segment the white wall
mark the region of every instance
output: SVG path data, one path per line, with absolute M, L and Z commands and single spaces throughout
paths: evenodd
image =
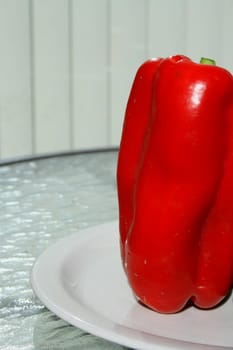
M 197 61 L 202 56 L 212 57 L 220 64 L 233 72 L 233 48 L 232 44 L 233 22 L 233 0 L 0 0 L 0 157 L 5 158 L 38 153 L 118 145 L 128 93 L 137 67 L 147 58 L 182 53 Z

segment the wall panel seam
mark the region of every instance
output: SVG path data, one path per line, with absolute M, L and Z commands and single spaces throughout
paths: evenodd
M 108 146 L 112 144 L 112 47 L 111 49 L 112 41 L 112 18 L 111 14 L 112 10 L 112 0 L 111 0 L 107 2 L 107 108 L 107 144 Z
M 70 136 L 70 148 L 74 150 L 74 96 L 74 87 L 73 83 L 74 75 L 74 52 L 73 41 L 74 37 L 73 32 L 73 0 L 68 0 L 67 4 L 68 8 L 68 53 L 69 59 L 68 57 L 69 63 L 68 61 L 69 67 L 69 77 L 68 75 L 69 83 L 69 93 L 68 91 L 69 97 L 69 119 L 70 123 L 69 124 L 70 128 L 69 132 Z
M 144 5 L 145 3 L 145 54 L 146 60 L 149 59 L 150 59 L 149 54 L 149 17 L 150 0 L 145 0 Z
M 32 0 L 28 0 L 29 20 L 29 42 L 30 48 L 29 46 L 30 58 L 30 84 L 31 92 L 30 96 L 31 108 L 30 113 L 31 111 L 31 129 L 32 149 L 32 154 L 36 154 L 36 129 L 35 108 L 35 57 L 34 42 L 35 38 L 34 33 L 34 1 Z
M 183 3 L 183 27 L 184 31 L 183 38 L 184 41 L 183 46 L 184 52 L 180 54 L 187 53 L 187 47 L 188 37 L 187 33 L 188 21 L 189 20 L 188 15 L 188 0 L 185 0 Z

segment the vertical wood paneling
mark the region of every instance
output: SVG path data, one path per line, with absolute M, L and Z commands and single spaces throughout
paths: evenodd
M 194 60 L 199 60 L 201 56 L 213 57 L 220 64 L 233 72 L 233 49 L 232 44 L 233 20 L 233 0 L 70 0 L 0 0 L 0 157 L 3 158 L 29 154 L 87 148 L 93 148 L 119 144 L 127 100 L 136 71 L 140 64 L 149 57 L 164 56 L 180 53 L 190 56 Z
M 108 113 L 109 109 L 108 100 L 108 60 L 109 56 L 108 49 L 108 38 L 109 33 L 108 22 L 108 10 L 109 0 L 80 0 L 72 2 L 73 26 L 73 95 L 74 106 L 73 107 L 73 115 L 74 121 L 73 130 L 74 144 L 75 148 L 85 148 L 106 146 L 108 142 Z
M 187 16 L 186 29 L 187 33 L 186 44 L 186 52 L 190 57 L 198 62 L 201 57 L 210 57 L 216 60 L 218 64 L 222 64 L 222 42 L 221 44 L 222 35 L 223 7 L 224 1 L 216 0 L 197 0 L 193 1 L 191 0 L 187 0 Z
M 184 53 L 185 49 L 186 39 L 186 25 L 185 2 L 188 0 L 149 0 L 149 17 L 148 21 L 149 25 L 148 35 L 149 49 L 149 57 L 165 57 L 171 55 L 177 54 Z
M 146 59 L 147 53 L 147 1 L 137 0 L 112 0 L 111 3 L 111 144 L 118 145 L 119 143 L 123 119 L 130 88 L 137 68 Z
M 33 0 L 33 22 L 34 26 L 33 30 L 34 46 L 33 54 L 34 66 L 34 107 L 35 129 L 35 141 L 36 153 L 64 150 L 69 149 L 71 144 L 70 131 L 70 100 L 69 96 L 70 92 L 69 75 L 69 40 L 68 5 L 67 0 Z
M 31 107 L 30 100 L 31 96 L 30 77 L 30 48 L 29 35 L 30 31 L 29 24 L 28 0 L 0 0 L 0 46 L 1 50 L 0 57 L 0 154 L 2 158 L 6 158 L 31 153 L 32 149 L 31 118 Z
M 222 23 L 221 40 L 222 44 L 221 51 L 221 57 L 224 68 L 225 67 L 230 70 L 233 75 L 233 47 L 232 43 L 233 39 L 232 40 L 233 30 L 233 1 L 231 0 L 225 0 L 222 4 L 223 8 Z

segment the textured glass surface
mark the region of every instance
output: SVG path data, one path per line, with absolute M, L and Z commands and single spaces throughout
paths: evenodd
M 84 228 L 117 219 L 117 204 L 115 180 L 116 152 L 98 152 L 34 160 L 0 166 L 0 308 L 0 350 L 17 350 L 36 349 L 40 350 L 111 349 L 123 349 L 123 347 L 93 336 L 68 324 L 46 309 L 33 293 L 30 284 L 30 276 L 32 267 L 37 257 L 50 245 L 60 238 L 77 232 Z

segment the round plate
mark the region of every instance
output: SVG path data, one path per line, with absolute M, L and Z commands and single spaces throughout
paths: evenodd
M 194 349 L 207 350 L 233 348 L 233 306 L 231 297 L 219 307 L 208 311 L 201 310 L 191 307 L 177 314 L 171 315 L 163 315 L 150 310 L 137 303 L 129 287 L 121 265 L 119 246 L 118 227 L 118 222 L 113 222 L 84 230 L 74 235 L 66 237 L 47 249 L 38 259 L 33 267 L 31 279 L 34 291 L 44 304 L 54 313 L 71 324 L 100 337 L 135 349 L 154 350 Z

